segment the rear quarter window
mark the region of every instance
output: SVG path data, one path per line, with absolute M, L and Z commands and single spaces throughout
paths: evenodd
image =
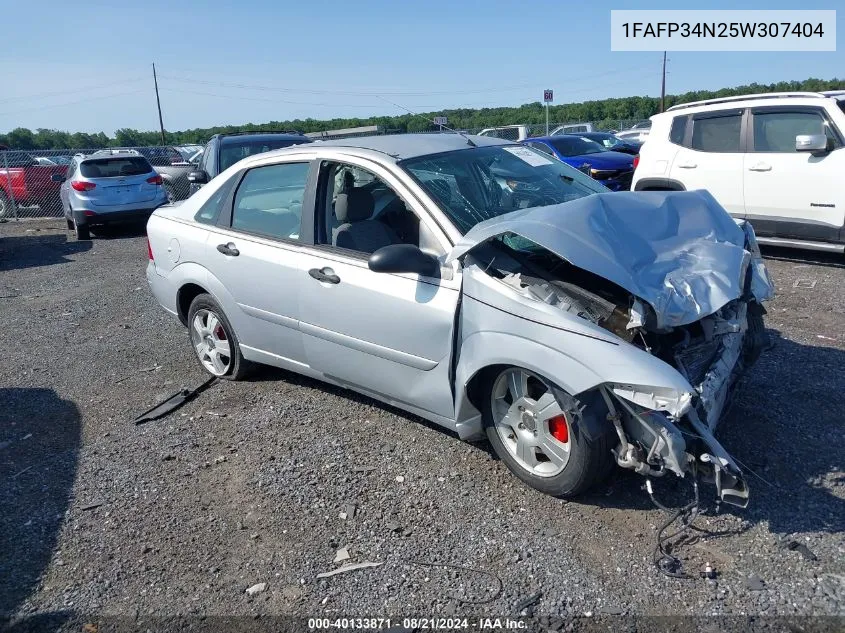
M 683 145 L 685 135 L 688 116 L 678 116 L 673 118 L 669 138 L 670 142 L 677 145 Z
M 142 175 L 153 171 L 149 162 L 144 157 L 114 157 L 108 158 L 89 160 L 82 162 L 80 166 L 80 172 L 83 177 L 90 178 L 113 177 Z

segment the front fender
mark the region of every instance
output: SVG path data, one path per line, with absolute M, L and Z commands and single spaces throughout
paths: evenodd
M 541 302 L 527 300 L 473 266 L 464 273 L 464 296 L 461 309 L 459 345 L 455 370 L 455 395 L 456 429 L 462 438 L 473 437 L 481 433 L 481 417 L 477 407 L 471 402 L 467 387 L 481 370 L 494 365 L 508 365 L 524 367 L 546 378 L 571 395 L 576 396 L 605 383 L 620 385 L 632 393 L 648 393 L 650 388 L 657 388 L 663 397 L 668 398 L 694 392 L 693 388 L 676 369 L 655 356 L 576 316 L 552 308 Z
M 462 342 L 456 369 L 455 383 L 461 387 L 456 390 L 456 429 L 461 439 L 470 439 L 480 436 L 482 429 L 480 410 L 471 402 L 466 387 L 478 373 L 488 367 L 496 365 L 516 365 L 534 372 L 550 380 L 571 394 L 579 393 L 601 383 L 601 378 L 591 369 L 576 359 L 560 351 L 514 334 L 503 332 L 477 332 Z

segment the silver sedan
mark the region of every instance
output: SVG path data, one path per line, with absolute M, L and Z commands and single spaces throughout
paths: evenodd
M 370 137 L 318 142 L 250 157 L 229 168 L 181 205 L 160 207 L 150 219 L 148 280 L 157 301 L 188 328 L 190 344 L 200 363 L 212 375 L 237 381 L 257 364 L 270 364 L 358 391 L 452 429 L 463 439 L 488 438 L 498 455 L 521 480 L 546 493 L 563 496 L 578 495 L 601 480 L 614 464 L 647 476 L 708 474 L 722 500 L 744 506 L 749 496 L 741 468 L 713 435 L 739 376 L 752 364 L 765 344 L 762 303 L 774 293 L 750 225 L 734 221 L 707 192 L 611 193 L 582 173 L 529 148 L 496 139 L 449 134 Z

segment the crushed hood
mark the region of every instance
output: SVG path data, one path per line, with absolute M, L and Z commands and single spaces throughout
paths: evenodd
M 480 244 L 505 233 L 513 233 L 534 242 L 573 264 L 613 282 L 650 304 L 656 314 L 658 327 L 678 326 L 694 322 L 716 311 L 742 294 L 752 253 L 745 249 L 747 231 L 753 237 L 753 230 L 741 228 L 707 191 L 686 192 L 625 192 L 596 194 L 558 205 L 518 210 L 477 224 L 456 244 L 447 258 L 448 262 L 460 257 Z M 751 269 L 755 278 L 764 275 L 766 288 L 759 300 L 769 299 L 772 289 L 761 260 Z

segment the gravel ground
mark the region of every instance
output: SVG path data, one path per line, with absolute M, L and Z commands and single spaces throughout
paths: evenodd
M 658 574 L 652 562 L 657 528 L 665 519 L 642 492 L 642 478 L 619 471 L 605 487 L 573 503 L 544 496 L 520 484 L 483 444 L 466 444 L 433 425 L 355 394 L 268 367 L 246 382 L 217 384 L 170 417 L 141 426 L 132 425 L 134 416 L 181 388 L 199 385 L 206 377 L 191 353 L 184 328 L 157 306 L 145 283 L 146 247 L 142 232 L 111 233 L 92 242 L 76 243 L 57 221 L 0 223 L 0 562 L 0 616 L 19 618 L 46 613 L 129 616 L 297 614 L 343 616 L 482 614 L 519 615 L 520 600 L 543 592 L 534 609 L 534 628 L 560 628 L 558 617 L 606 614 L 743 615 L 845 615 L 845 502 L 843 396 L 845 385 L 845 260 L 783 250 L 765 253 L 779 292 L 766 318 L 776 343 L 759 361 L 719 434 L 726 448 L 754 472 L 750 508 L 715 507 L 711 487 L 703 485 L 704 511 L 695 524 L 717 534 L 683 546 L 679 553 L 692 579 L 677 580 Z M 345 547 L 352 562 L 378 562 L 380 566 L 317 580 L 316 574 L 339 567 L 332 560 Z M 687 481 L 666 478 L 655 492 L 668 502 L 681 503 L 691 491 Z M 698 578 L 706 562 L 716 568 L 716 581 Z M 427 567 L 419 562 L 460 565 L 481 571 Z

